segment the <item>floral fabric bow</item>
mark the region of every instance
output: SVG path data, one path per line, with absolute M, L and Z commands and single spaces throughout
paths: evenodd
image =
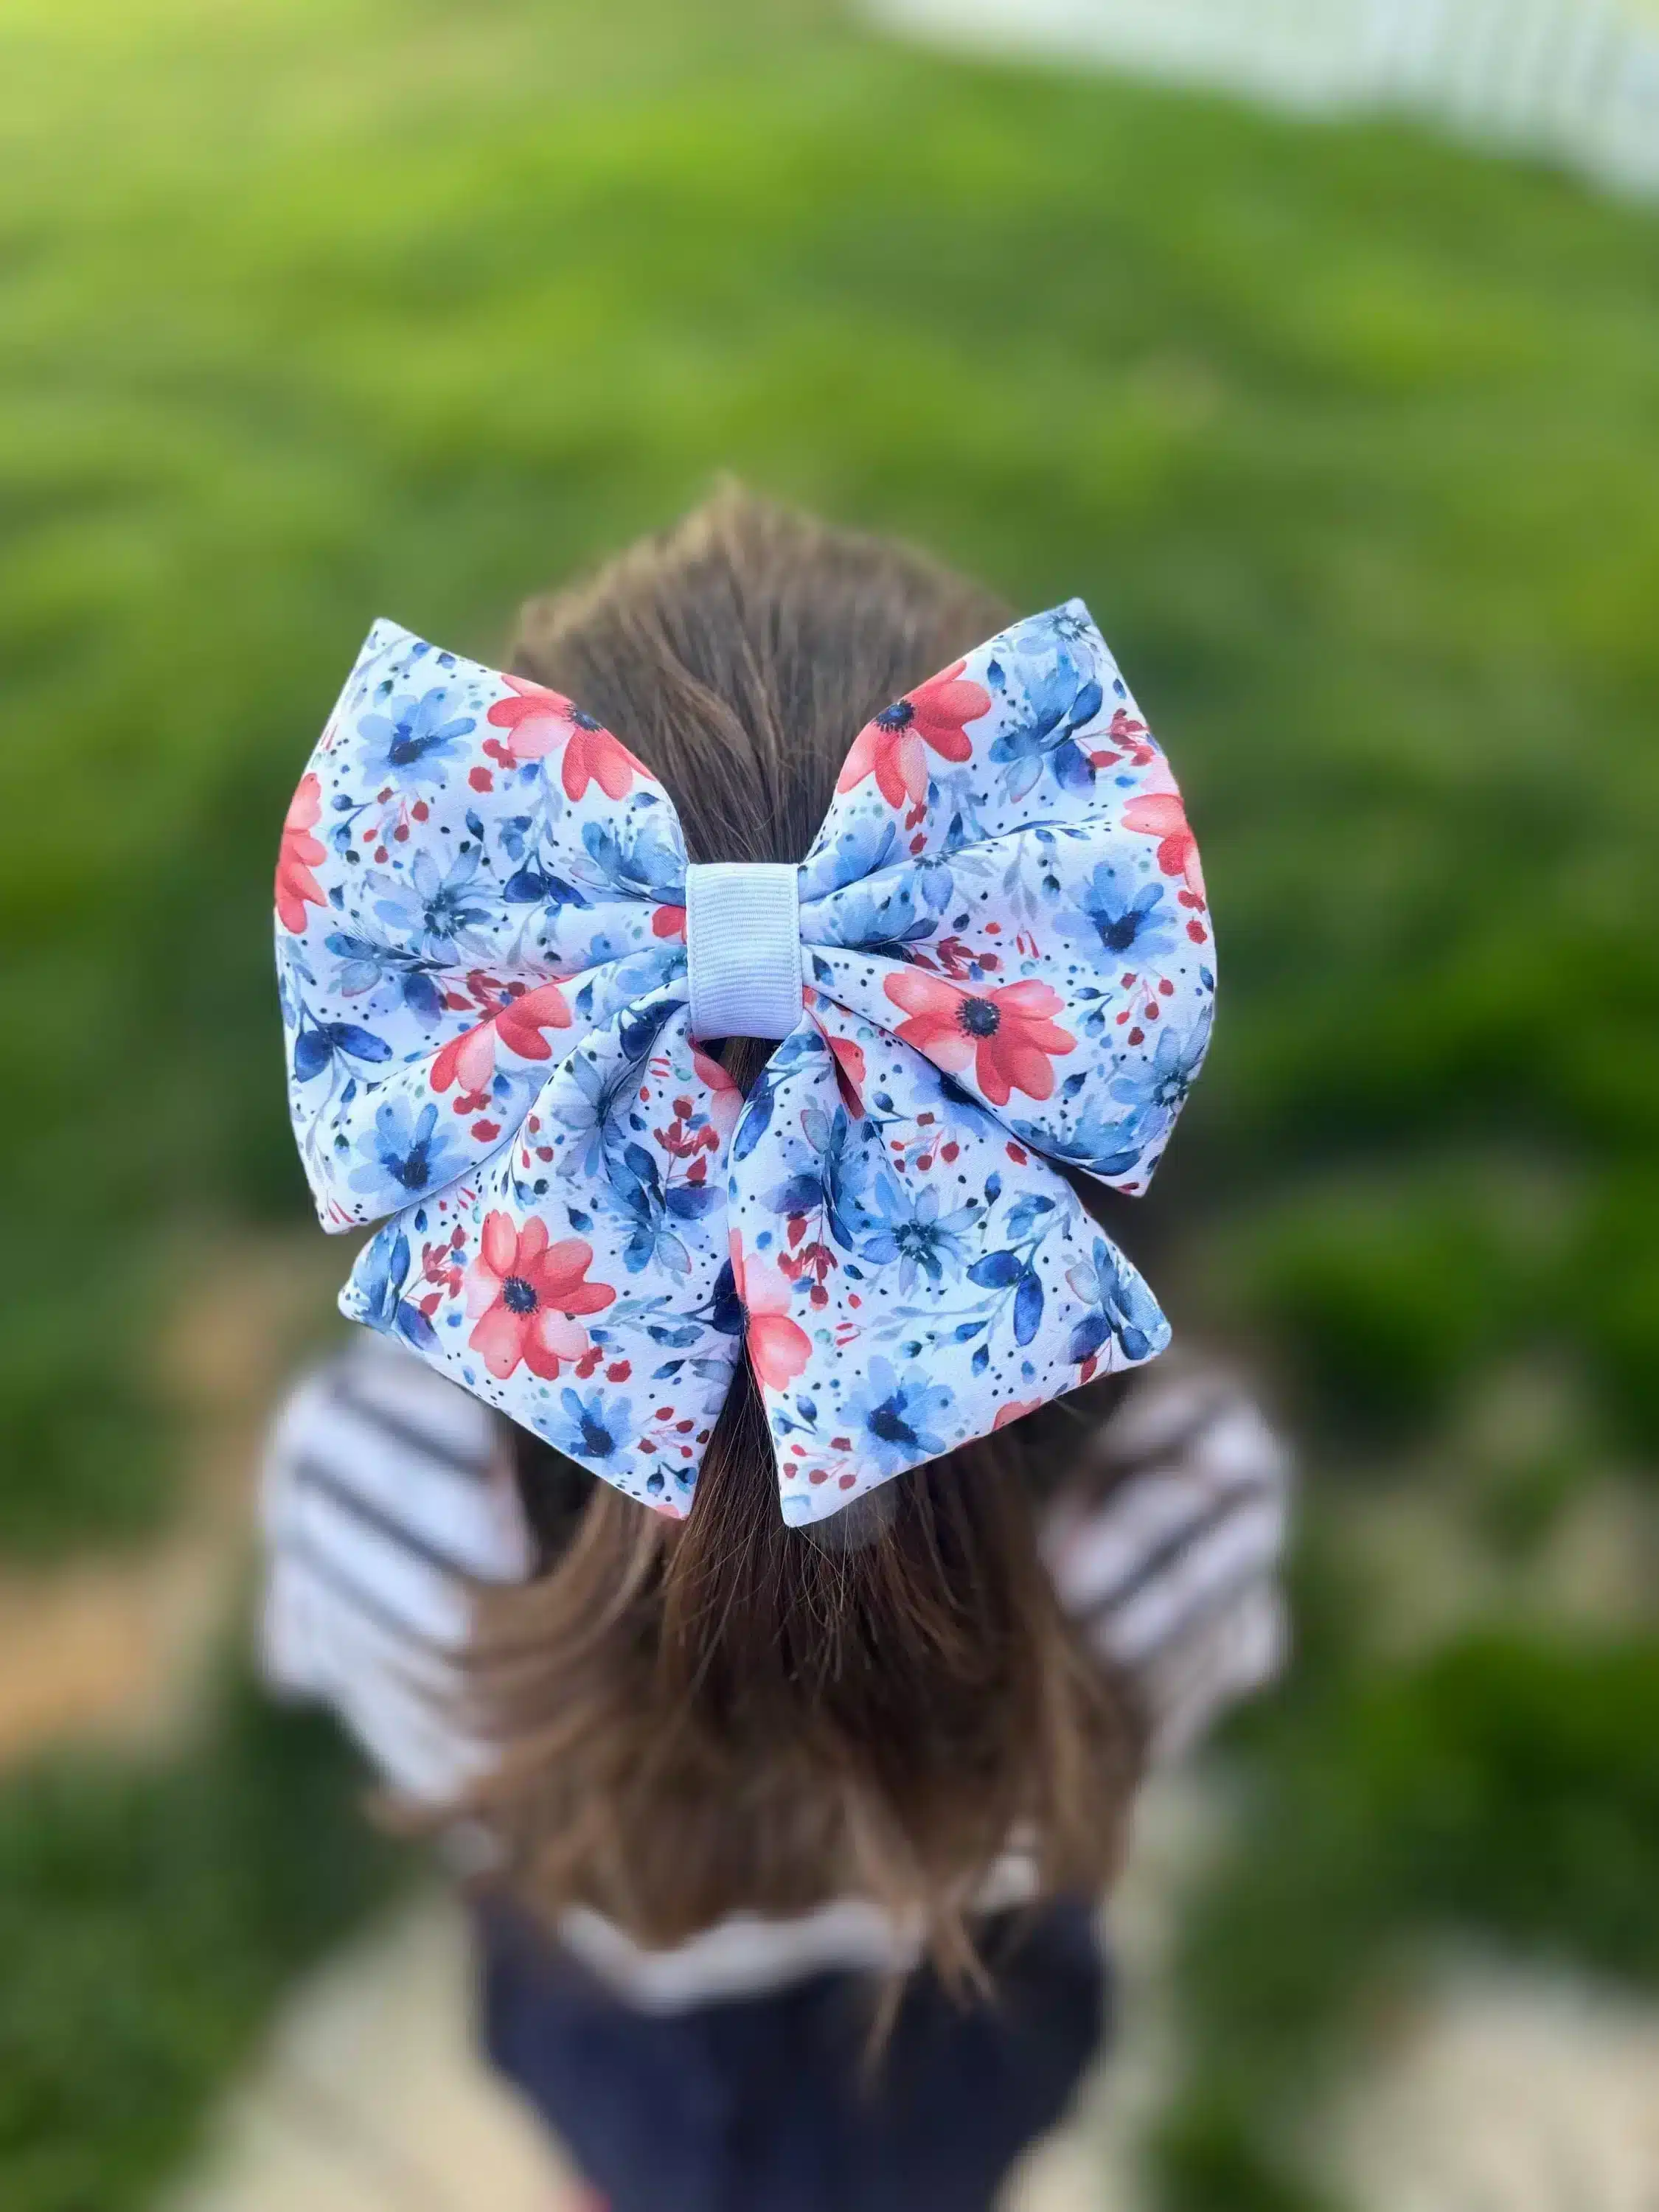
M 1175 782 L 1085 606 L 1076 602 L 1019 623 L 878 715 L 855 738 L 819 836 L 788 884 L 799 940 L 799 1010 L 747 1100 L 691 1027 L 686 924 L 699 871 L 690 893 L 680 825 L 665 790 L 617 738 L 555 693 L 428 646 L 388 622 L 375 624 L 289 809 L 276 878 L 277 954 L 295 1131 L 325 1226 L 384 1224 L 360 1255 L 340 1302 L 623 1491 L 676 1516 L 688 1509 L 703 1450 L 745 1343 L 771 1421 L 785 1518 L 801 1524 L 1100 1374 L 1152 1358 L 1170 1334 L 1156 1300 L 1048 1160 L 1132 1194 L 1146 1187 L 1207 1045 L 1213 990 L 1212 936 L 1198 855 Z

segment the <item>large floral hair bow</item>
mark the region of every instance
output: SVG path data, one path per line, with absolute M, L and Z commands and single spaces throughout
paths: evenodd
M 854 739 L 819 836 L 800 865 L 687 866 L 680 825 L 665 790 L 616 737 L 558 695 L 375 624 L 288 811 L 276 879 L 277 950 L 295 1130 L 325 1227 L 385 1223 L 361 1254 L 340 1303 L 618 1488 L 674 1516 L 688 1509 L 702 1453 L 745 1344 L 771 1421 L 785 1518 L 802 1524 L 1103 1373 L 1151 1358 L 1170 1333 L 1156 1301 L 1048 1160 L 1132 1194 L 1144 1189 L 1206 1050 L 1213 992 L 1211 932 L 1198 856 L 1176 785 L 1086 609 L 1078 601 L 1017 625 L 877 715 Z M 781 1041 L 747 1100 L 705 1044 L 737 1035 Z

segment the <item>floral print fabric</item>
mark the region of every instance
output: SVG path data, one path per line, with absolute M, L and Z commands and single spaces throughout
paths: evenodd
M 772 1422 L 785 1517 L 803 1523 L 1092 1377 L 1153 1357 L 1169 1336 L 1158 1304 L 1049 1161 L 1133 1194 L 1145 1188 L 1206 1051 L 1214 986 L 1209 915 L 1197 853 L 1172 775 L 1081 602 L 1021 623 L 878 714 L 854 739 L 823 829 L 799 870 L 804 1011 L 745 1102 L 714 1054 L 688 1033 L 684 840 L 667 793 L 619 740 L 567 699 L 376 624 L 320 740 L 285 821 L 276 878 L 277 954 L 295 1136 L 326 1228 L 383 1224 L 360 1256 L 340 1302 L 619 1488 L 672 1515 L 687 1510 L 708 1437 L 745 1345 Z

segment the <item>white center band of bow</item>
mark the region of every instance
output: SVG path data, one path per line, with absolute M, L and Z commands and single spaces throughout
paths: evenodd
M 1156 1355 L 1170 1334 L 1156 1300 L 1050 1161 L 1128 1194 L 1144 1190 L 1206 1048 L 1214 987 L 1211 927 L 1197 853 L 1172 775 L 1081 601 L 1019 623 L 877 715 L 854 739 L 821 831 L 799 866 L 687 866 L 679 823 L 665 791 L 617 738 L 562 696 L 375 624 L 289 810 L 276 878 L 277 951 L 295 1136 L 326 1228 L 384 1223 L 360 1255 L 340 1304 L 616 1486 L 669 1514 L 686 1511 L 709 1433 L 746 1347 L 774 1434 L 784 1517 L 804 1523 L 1092 1378 Z M 746 1102 L 705 1042 L 731 1035 L 781 1040 Z

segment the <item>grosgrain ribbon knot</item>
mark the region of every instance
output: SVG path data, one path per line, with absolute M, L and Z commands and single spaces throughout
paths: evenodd
M 617 738 L 562 696 L 375 624 L 289 810 L 276 876 L 277 954 L 295 1136 L 326 1228 L 385 1223 L 360 1255 L 340 1302 L 617 1487 L 678 1516 L 745 1344 L 774 1433 L 785 1517 L 803 1523 L 1091 1378 L 1154 1356 L 1170 1334 L 1156 1300 L 1049 1161 L 1130 1194 L 1145 1189 L 1207 1045 L 1215 977 L 1203 878 L 1176 783 L 1085 606 L 1077 601 L 1019 623 L 877 715 L 855 738 L 819 836 L 799 866 L 690 866 L 668 794 Z M 747 1100 L 701 1041 L 740 1034 L 781 1040 Z
M 798 1024 L 805 1002 L 797 870 L 793 865 L 716 864 L 687 866 L 686 948 L 690 1033 L 694 1040 L 740 1037 L 781 1040 Z

